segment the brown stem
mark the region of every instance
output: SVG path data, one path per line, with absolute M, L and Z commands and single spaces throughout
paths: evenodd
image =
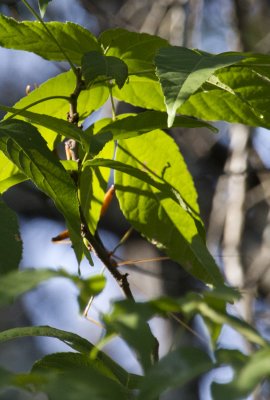
M 96 254 L 107 268 L 122 289 L 127 299 L 135 301 L 132 293 L 127 279 L 128 275 L 127 273 L 123 274 L 118 270 L 116 261 L 110 257 L 110 256 L 100 240 L 95 237 L 89 230 L 84 217 L 81 209 L 80 211 L 81 215 L 82 227 L 82 234 L 91 244 Z

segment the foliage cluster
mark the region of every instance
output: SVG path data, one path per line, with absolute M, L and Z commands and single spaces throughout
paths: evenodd
M 29 373 L 16 374 L 0 368 L 0 388 L 15 387 L 34 393 L 42 391 L 52 399 L 135 399 L 156 399 L 167 390 L 185 385 L 205 373 L 226 364 L 235 371 L 230 383 L 212 385 L 213 399 L 240 399 L 252 392 L 270 373 L 270 344 L 252 326 L 227 312 L 226 305 L 239 300 L 240 294 L 227 286 L 220 271 L 206 246 L 204 231 L 192 178 L 176 143 L 164 130 L 171 127 L 197 128 L 205 127 L 216 133 L 216 128 L 206 122 L 222 120 L 269 128 L 270 74 L 269 69 L 270 57 L 262 54 L 224 53 L 216 55 L 171 45 L 159 37 L 120 29 L 105 31 L 97 38 L 89 31 L 74 23 L 46 22 L 42 20 L 48 1 L 39 1 L 42 18 L 32 9 L 39 21 L 18 22 L 4 15 L 0 15 L 0 46 L 7 48 L 32 52 L 48 60 L 68 63 L 71 69 L 48 80 L 19 101 L 11 108 L 0 104 L 0 110 L 7 112 L 0 125 L 0 193 L 21 182 L 30 180 L 53 201 L 65 219 L 78 263 L 85 257 L 92 266 L 91 249 L 95 252 L 123 289 L 126 299 L 114 303 L 110 314 L 101 315 L 105 330 L 104 341 L 96 346 L 78 335 L 46 326 L 16 328 L 0 333 L 0 342 L 26 336 L 47 336 L 57 338 L 70 346 L 76 352 L 51 354 L 36 362 Z M 133 298 L 126 275 L 122 274 L 113 258 L 106 250 L 96 233 L 111 169 L 114 173 L 115 192 L 123 214 L 130 225 L 205 285 L 205 290 L 200 293 L 190 293 L 179 299 L 166 297 L 138 303 Z M 0 305 L 4 306 L 47 279 L 55 277 L 72 280 L 78 288 L 80 307 L 86 306 L 88 298 L 102 292 L 106 283 L 102 275 L 85 279 L 62 270 L 18 270 L 22 249 L 16 214 L 0 199 L 0 272 L 1 276 Z M 147 322 L 156 315 L 166 318 L 170 313 L 180 313 L 187 323 L 199 314 L 208 330 L 211 340 L 209 351 L 193 347 L 177 347 L 158 361 L 157 343 Z M 142 376 L 129 373 L 100 350 L 103 343 L 118 334 L 134 350 L 144 372 Z M 218 349 L 218 337 L 224 324 L 231 326 L 253 345 L 254 352 L 246 356 L 237 350 Z M 100 119 L 86 129 L 82 128 L 83 121 L 110 99 L 113 118 Z M 139 113 L 116 115 L 115 99 L 145 109 Z M 67 160 L 60 160 L 55 155 L 55 148 L 62 140 L 66 142 Z

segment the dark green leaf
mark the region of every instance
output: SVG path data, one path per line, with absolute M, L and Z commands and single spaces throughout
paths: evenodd
M 132 225 L 152 242 L 158 245 L 174 260 L 179 262 L 190 273 L 203 281 L 216 285 L 222 285 L 223 279 L 214 260 L 208 251 L 204 239 L 204 235 L 197 202 L 197 194 L 190 174 L 175 142 L 163 132 L 156 130 L 146 135 L 122 141 L 117 150 L 116 160 L 127 166 L 141 170 L 140 173 L 151 172 L 151 177 L 173 187 L 175 192 L 179 194 L 180 202 L 173 201 L 169 195 L 158 190 L 147 180 L 143 181 L 126 174 L 115 171 L 116 193 L 122 210 L 126 218 Z
M 147 325 L 148 316 L 141 312 L 141 309 L 137 305 L 137 304 L 131 301 L 114 302 L 114 307 L 112 313 L 103 317 L 105 323 L 108 331 L 108 335 L 115 334 L 120 334 L 122 338 L 126 341 L 128 345 L 132 347 L 135 351 L 142 366 L 145 371 L 148 370 L 153 363 L 154 355 L 158 350 L 157 346 L 157 342 L 150 329 L 148 323 Z
M 20 236 L 17 218 L 16 214 L 8 207 L 0 197 L 0 255 L 0 275 L 5 274 L 13 270 L 17 269 L 22 255 L 22 242 Z M 4 285 L 1 278 L 0 292 L 1 290 L 1 285 Z
M 9 397 L 5 397 L 8 392 L 5 392 L 5 389 L 15 388 L 24 390 L 19 392 L 24 398 L 25 392 L 26 391 L 32 392 L 41 387 L 45 380 L 44 378 L 40 376 L 35 374 L 31 374 L 21 373 L 17 374 L 7 371 L 0 367 L 0 395 L 0 399 L 3 400 L 7 398 L 11 398 L 9 393 Z M 27 395 L 27 399 L 34 399 L 34 397 L 28 397 Z M 18 397 L 16 392 L 16 399 Z M 3 392 L 1 389 L 4 389 Z M 14 393 L 13 394 L 14 397 Z
M 60 400 L 58 399 L 73 400 L 77 399 L 82 400 L 96 399 L 94 400 L 130 400 L 130 391 L 128 390 L 113 379 L 107 377 L 99 371 L 89 366 L 74 369 L 58 373 L 49 374 L 48 379 L 44 387 L 44 392 L 48 394 L 50 400 Z
M 107 124 L 101 129 L 95 135 L 91 137 L 91 154 L 93 154 L 92 147 L 99 149 L 108 141 L 113 139 L 116 140 L 131 138 L 151 131 L 157 129 L 163 129 L 167 128 L 167 114 L 162 112 L 154 111 L 146 111 L 136 115 L 126 114 L 121 114 L 116 121 L 113 121 Z M 188 128 L 192 128 L 205 127 L 210 129 L 217 133 L 217 129 L 203 121 L 184 116 L 176 116 L 173 126 Z M 99 142 L 100 146 L 96 143 Z M 87 129 L 85 133 L 87 134 Z
M 82 73 L 85 80 L 87 86 L 94 82 L 97 77 L 106 77 L 107 80 L 114 79 L 118 87 L 122 88 L 128 76 L 128 69 L 126 64 L 119 58 L 111 56 L 106 56 L 96 51 L 85 53 L 82 59 Z
M 55 42 L 40 22 L 33 21 L 18 22 L 14 19 L 0 14 L 0 27 L 1 33 L 0 42 L 0 46 L 7 48 L 32 52 L 46 59 L 60 61 L 66 61 L 66 58 Z M 83 54 L 92 50 L 101 51 L 101 50 L 96 38 L 86 29 L 79 25 L 69 22 L 64 23 L 60 22 L 45 22 L 47 27 L 71 61 L 80 65 Z
M 70 347 L 76 351 L 89 355 L 94 348 L 94 346 L 87 340 L 83 338 L 76 334 L 57 329 L 47 326 L 35 326 L 33 327 L 24 327 L 11 329 L 4 331 L 0 332 L 0 343 L 6 341 L 29 336 L 42 336 L 56 338 L 60 340 Z M 127 373 L 124 369 L 103 352 L 99 351 L 96 360 L 101 362 L 105 364 L 106 368 L 112 371 L 112 372 L 123 385 L 131 388 L 136 387 L 139 379 L 140 378 L 132 374 Z
M 0 343 L 6 341 L 29 336 L 40 336 L 57 338 L 75 350 L 82 353 L 89 353 L 93 349 L 93 345 L 90 342 L 76 334 L 57 329 L 47 326 L 34 326 L 32 327 L 25 327 L 15 328 L 7 330 L 0 332 Z
M 83 368 L 90 367 L 89 372 L 90 374 L 92 369 L 93 369 L 110 378 L 120 383 L 121 383 L 115 375 L 114 375 L 112 370 L 107 367 L 104 363 L 97 359 L 91 359 L 90 354 L 83 354 L 71 352 L 65 352 L 63 353 L 51 354 L 44 357 L 40 360 L 35 363 L 32 368 L 32 372 L 39 374 L 49 372 L 56 372 L 77 370 Z
M 168 45 L 167 41 L 157 36 L 151 35 L 145 33 L 131 32 L 125 29 L 119 28 L 108 30 L 102 33 L 99 38 L 99 42 L 108 56 L 113 56 L 122 59 L 128 66 L 129 74 L 136 74 L 150 76 L 154 73 L 154 66 L 153 59 L 158 49 Z
M 71 138 L 82 144 L 87 150 L 88 144 L 85 136 L 80 128 L 75 125 L 61 119 L 57 118 L 47 115 L 36 113 L 31 112 L 23 109 L 22 110 L 5 106 L 0 104 L 0 110 L 10 113 L 14 113 L 17 119 L 20 116 L 24 117 L 30 123 L 42 126 L 60 135 L 60 137 L 64 136 L 67 138 Z
M 146 399 L 149 400 L 156 399 L 165 391 L 169 389 L 179 388 L 213 368 L 213 363 L 207 354 L 201 350 L 194 347 L 186 347 L 184 348 L 179 348 L 165 356 L 148 371 L 142 381 L 140 393 L 138 399 L 142 400 Z
M 53 0 L 38 0 L 39 8 L 42 19 L 43 18 L 45 14 L 49 2 Z
M 78 261 L 80 262 L 83 252 L 88 258 L 90 256 L 82 241 L 79 207 L 75 185 L 71 178 L 57 159 L 48 149 L 44 140 L 39 134 L 36 128 L 26 122 L 17 120 L 4 121 L 0 126 L 0 148 L 8 158 L 10 158 L 24 174 L 34 182 L 38 188 L 52 198 L 59 210 L 65 217 L 71 238 Z
M 161 84 L 165 99 L 168 115 L 168 127 L 172 126 L 177 110 L 189 97 L 201 87 L 204 82 L 208 80 L 210 76 L 214 74 L 216 70 L 240 61 L 244 56 L 237 54 L 226 53 L 214 55 L 176 46 L 174 47 L 161 48 L 156 56 L 155 61 L 157 68 L 157 74 Z

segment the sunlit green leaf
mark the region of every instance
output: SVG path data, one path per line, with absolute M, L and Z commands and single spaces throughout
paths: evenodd
M 10 158 L 24 174 L 34 182 L 38 188 L 52 198 L 59 210 L 65 217 L 71 238 L 78 261 L 81 261 L 83 251 L 89 257 L 87 249 L 84 247 L 81 236 L 80 216 L 75 184 L 55 156 L 49 151 L 44 140 L 39 134 L 36 128 L 26 122 L 17 120 L 3 121 L 0 127 L 0 148 L 8 158 Z
M 18 22 L 12 18 L 0 14 L 0 27 L 1 33 L 0 42 L 0 46 L 7 48 L 32 52 L 48 60 L 66 61 L 66 58 L 55 42 L 41 23 L 37 21 L 30 21 Z M 81 26 L 71 22 L 45 22 L 46 26 L 51 33 L 55 38 L 70 60 L 76 64 L 80 65 L 83 54 L 94 50 L 101 51 L 101 50 L 96 38 L 86 29 Z
M 87 86 L 94 82 L 97 77 L 105 77 L 107 80 L 114 79 L 117 85 L 121 90 L 128 76 L 128 69 L 126 64 L 119 58 L 111 56 L 103 56 L 100 52 L 94 51 L 85 53 L 82 59 L 82 73 L 85 80 Z
M 69 103 L 67 98 L 52 98 L 55 96 L 62 96 L 69 97 L 74 91 L 76 84 L 76 80 L 72 71 L 68 71 L 48 80 L 19 101 L 13 107 L 17 109 L 21 109 L 41 100 L 45 98 L 51 98 L 50 100 L 45 101 L 32 106 L 29 111 L 44 115 L 51 117 L 55 117 L 66 121 L 69 108 Z M 80 122 L 84 122 L 82 121 L 93 112 L 102 106 L 106 101 L 109 94 L 107 86 L 98 86 L 98 85 L 88 90 L 82 91 L 78 99 L 78 110 Z M 61 134 L 61 129 L 57 129 L 56 132 L 43 127 L 39 125 L 39 131 L 48 143 L 49 148 L 54 148 L 54 143 L 60 131 Z M 47 124 L 51 124 L 52 120 L 49 118 Z M 40 121 L 44 122 L 45 117 L 41 117 Z M 29 119 L 34 122 L 33 115 Z M 21 118 L 23 117 L 17 116 L 15 118 Z M 50 128 L 55 128 L 52 124 Z
M 81 204 L 84 215 L 89 228 L 92 234 L 95 233 L 100 216 L 101 209 L 106 191 L 107 190 L 110 173 L 110 170 L 107 168 L 98 167 L 93 169 L 88 168 L 84 168 L 81 173 L 80 178 L 80 184 L 79 191 Z M 107 158 L 112 158 L 114 151 L 114 142 L 109 142 L 102 150 L 99 155 Z M 83 164 L 86 165 L 87 161 Z
M 215 75 L 204 84 L 201 89 L 190 97 L 187 102 L 181 106 L 180 112 L 200 118 L 202 117 L 208 120 L 224 120 L 230 122 L 237 122 L 252 126 L 261 126 L 270 129 L 270 118 L 268 113 L 270 102 L 270 89 L 269 74 L 268 70 L 270 61 L 268 55 L 261 55 L 249 58 L 239 64 L 216 71 Z
M 21 110 L 14 108 L 4 106 L 0 104 L 0 110 L 7 111 L 5 112 L 13 113 L 16 118 L 20 116 L 24 117 L 29 123 L 35 124 L 49 129 L 60 136 L 60 137 L 64 136 L 67 138 L 71 138 L 82 144 L 86 148 L 88 148 L 88 144 L 82 130 L 75 125 L 61 119 L 53 117 L 49 115 L 40 114 L 25 110 Z M 55 135 L 52 133 L 53 137 Z
M 173 123 L 177 110 L 193 93 L 197 91 L 201 86 L 216 70 L 239 61 L 244 58 L 238 54 L 225 53 L 217 55 L 213 55 L 195 50 L 191 50 L 183 47 L 175 47 L 161 48 L 158 52 L 155 61 L 157 68 L 157 75 L 160 81 L 164 95 L 168 114 L 168 126 L 171 127 Z
M 141 76 L 137 75 L 133 76 L 131 75 L 125 85 L 120 89 L 115 85 L 112 90 L 113 96 L 117 99 L 141 108 L 157 110 L 158 111 L 166 111 L 166 107 L 165 105 L 164 98 L 160 84 L 155 76 Z
M 117 171 L 115 173 L 116 193 L 122 210 L 126 218 L 132 225 L 152 242 L 156 244 L 166 252 L 173 260 L 177 261 L 193 275 L 206 282 L 216 285 L 221 285 L 223 281 L 222 277 L 204 242 L 202 224 L 198 214 L 197 194 L 191 177 L 182 156 L 173 140 L 163 132 L 155 130 L 148 134 L 120 142 L 117 151 L 116 159 L 122 163 L 142 170 L 150 171 L 152 175 L 171 185 L 188 206 L 185 210 L 184 204 L 179 204 L 147 183 Z
M 5 191 L 14 185 L 28 179 L 17 167 L 14 163 L 13 163 L 6 157 L 2 151 L 0 151 L 0 194 L 4 193 Z
M 0 256 L 0 276 L 17 268 L 21 258 L 22 254 L 22 242 L 20 236 L 17 218 L 16 214 L 10 209 L 0 197 Z M 2 278 L 1 279 L 0 292 L 1 290 L 1 285 L 3 285 Z

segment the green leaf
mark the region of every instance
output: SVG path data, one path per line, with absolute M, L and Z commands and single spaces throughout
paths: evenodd
M 0 29 L 1 33 L 0 42 L 1 47 L 32 52 L 48 60 L 62 61 L 66 61 L 65 57 L 60 49 L 41 23 L 37 21 L 32 21 L 18 22 L 12 18 L 0 14 Z M 48 29 L 55 38 L 70 60 L 76 64 L 80 65 L 83 54 L 92 50 L 102 51 L 95 37 L 86 29 L 81 26 L 71 22 L 61 23 L 63 22 L 46 22 L 45 24 Z
M 119 58 L 111 56 L 106 56 L 97 51 L 93 51 L 87 53 L 83 55 L 82 60 L 82 73 L 85 80 L 87 86 L 94 82 L 97 77 L 105 77 L 109 80 L 114 78 L 117 85 L 121 90 L 127 79 L 128 75 L 128 69 L 126 64 Z
M 84 310 L 91 297 L 94 296 L 98 295 L 104 288 L 106 284 L 106 278 L 102 275 L 97 275 L 91 277 L 87 279 L 81 279 L 75 276 L 71 277 L 70 277 L 79 289 L 79 294 L 78 299 L 80 307 L 81 312 Z
M 1 253 L 0 262 L 0 275 L 6 274 L 6 273 L 18 268 L 19 263 L 22 255 L 22 242 L 20 236 L 17 218 L 16 214 L 8 207 L 0 197 L 0 255 Z M 3 284 L 1 278 L 1 286 Z
M 223 285 L 223 279 L 214 260 L 208 251 L 204 240 L 202 223 L 198 215 L 199 211 L 197 200 L 197 194 L 191 177 L 182 156 L 173 140 L 163 132 L 157 130 L 144 135 L 121 142 L 117 150 L 116 160 L 130 167 L 141 169 L 145 169 L 160 180 L 171 186 L 182 200 L 177 203 L 168 196 L 157 190 L 146 181 L 142 181 L 117 171 L 115 173 L 116 194 L 120 203 L 120 207 L 128 221 L 140 232 L 150 240 L 161 248 L 174 260 L 180 263 L 190 273 L 202 281 L 216 285 Z
M 105 52 L 106 56 L 113 56 L 121 59 L 128 65 L 129 74 L 136 74 L 150 76 L 154 71 L 154 66 L 153 59 L 158 49 L 168 45 L 167 41 L 157 36 L 151 35 L 145 33 L 131 32 L 125 29 L 119 28 L 111 29 L 106 31 L 101 34 L 98 40 Z
M 0 367 L 0 398 L 2 399 L 6 399 L 5 394 L 6 396 L 5 389 L 15 388 L 20 389 L 19 394 L 17 390 L 15 397 L 17 398 L 21 395 L 23 398 L 25 395 L 25 391 L 34 393 L 35 389 L 39 389 L 44 382 L 44 378 L 35 374 L 29 374 L 23 373 L 15 374 L 4 369 Z M 34 397 L 27 397 L 29 399 Z M 4 389 L 3 392 L 1 389 Z M 7 397 L 10 398 L 10 396 Z
M 214 293 L 210 298 L 208 292 L 205 292 L 202 297 L 194 293 L 189 293 L 184 297 L 179 299 L 165 298 L 158 299 L 150 302 L 148 306 L 152 306 L 152 315 L 156 312 L 160 313 L 177 312 L 183 313 L 189 319 L 199 313 L 205 322 L 209 321 L 217 326 L 228 325 L 248 340 L 249 342 L 254 343 L 260 346 L 267 346 L 266 340 L 250 325 L 241 319 L 227 313 L 225 305 L 226 305 L 226 301 L 224 300 L 220 302 L 216 293 L 222 288 L 218 288 L 212 292 Z M 214 300 L 215 296 L 217 299 L 216 303 Z
M 53 0 L 38 0 L 39 8 L 42 19 L 43 18 L 46 12 L 47 6 L 48 8 L 48 3 Z
M 51 98 L 51 99 L 32 106 L 31 111 L 39 114 L 46 115 L 46 117 L 41 117 L 40 121 L 44 124 L 44 119 L 49 115 L 48 123 L 52 124 L 50 117 L 55 117 L 66 121 L 69 108 L 69 104 L 67 98 L 52 98 L 55 96 L 62 96 L 69 97 L 73 92 L 76 85 L 76 79 L 72 71 L 68 71 L 50 79 L 31 92 L 14 105 L 14 108 L 18 109 L 22 109 L 42 100 L 42 99 Z M 105 86 L 99 85 L 87 90 L 82 91 L 78 99 L 78 110 L 80 121 L 81 122 L 94 111 L 101 107 L 107 100 L 109 93 L 108 88 Z M 41 134 L 47 142 L 50 149 L 52 149 L 59 132 L 61 133 L 61 129 L 56 129 L 56 132 L 43 127 L 39 125 L 39 130 Z M 22 118 L 24 117 L 16 116 L 16 118 Z M 33 116 L 30 115 L 30 121 Z M 75 132 L 76 128 L 72 130 Z M 53 125 L 50 126 L 54 129 Z
M 207 354 L 198 348 L 192 347 L 182 347 L 171 352 L 164 357 L 149 370 L 144 377 L 140 386 L 140 390 L 138 400 L 142 400 L 146 399 L 149 400 L 156 399 L 164 392 L 169 389 L 179 388 L 193 380 L 213 368 L 213 363 Z
M 115 85 L 112 90 L 113 96 L 119 100 L 133 105 L 138 107 L 160 111 L 166 111 L 166 107 L 164 102 L 164 98 L 161 87 L 155 76 L 148 77 L 144 76 L 134 76 L 130 75 L 128 80 L 126 84 L 120 89 Z
M 270 129 L 270 119 L 268 111 L 270 104 L 270 87 L 268 67 L 270 62 L 269 56 L 260 55 L 252 58 L 247 58 L 239 64 L 219 70 L 204 84 L 200 90 L 191 96 L 185 104 L 180 108 L 180 112 L 200 118 L 203 115 L 206 120 L 224 120 L 230 122 L 237 122 L 252 126 L 260 126 Z
M 8 158 L 10 158 L 25 175 L 35 183 L 37 187 L 53 199 L 58 209 L 65 217 L 78 262 L 80 263 L 83 251 L 91 262 L 90 254 L 84 246 L 81 236 L 80 230 L 81 228 L 79 208 L 75 185 L 71 178 L 57 159 L 48 149 L 44 140 L 39 134 L 36 128 L 26 122 L 17 120 L 3 121 L 0 127 L 0 148 Z
M 6 190 L 15 185 L 28 179 L 17 167 L 14 163 L 13 163 L 6 157 L 2 151 L 0 151 L 0 194 L 4 193 Z
M 93 349 L 93 345 L 87 340 L 74 333 L 69 332 L 50 327 L 51 326 L 33 326 L 31 327 L 22 327 L 10 329 L 0 332 L 0 343 L 19 338 L 23 337 L 32 336 L 40 336 L 56 338 L 60 340 L 64 343 L 69 346 L 76 351 L 83 353 L 89 353 Z
M 82 308 L 84 309 L 91 296 L 99 294 L 105 286 L 106 282 L 105 276 L 101 275 L 93 276 L 86 279 L 81 278 L 76 275 L 72 275 L 61 269 L 57 270 L 45 269 L 36 269 L 28 268 L 23 270 L 13 271 L 6 274 L 1 278 L 0 297 L 0 306 L 6 305 L 13 302 L 18 297 L 28 291 L 32 290 L 42 282 L 55 277 L 60 277 L 72 280 L 79 290 L 79 302 Z
M 166 113 L 155 111 L 145 111 L 136 115 L 132 114 L 121 114 L 118 119 L 107 124 L 98 131 L 95 136 L 92 137 L 92 143 L 97 140 L 101 143 L 111 139 L 117 140 L 130 138 L 158 129 L 163 129 L 167 128 L 167 117 Z M 207 127 L 216 133 L 217 129 L 203 121 L 184 116 L 176 116 L 173 126 L 189 128 Z
M 114 303 L 112 314 L 102 316 L 107 328 L 107 336 L 114 334 L 120 335 L 127 343 L 130 346 L 134 349 L 143 368 L 146 372 L 150 368 L 153 363 L 153 354 L 158 351 L 157 342 L 151 331 L 147 322 L 148 316 L 141 312 L 141 309 L 132 301 L 123 301 Z
M 157 70 L 157 75 L 160 81 L 164 95 L 168 114 L 168 127 L 172 126 L 177 110 L 190 96 L 200 88 L 202 84 L 214 74 L 216 70 L 239 61 L 244 57 L 238 54 L 225 53 L 214 55 L 184 48 L 185 47 L 176 47 L 161 48 L 158 53 L 155 59 Z
M 110 378 L 120 383 L 121 383 L 115 375 L 114 375 L 112 370 L 99 360 L 95 359 L 91 359 L 90 354 L 83 354 L 71 352 L 66 352 L 62 353 L 51 354 L 46 356 L 34 363 L 31 371 L 37 374 L 56 371 L 56 372 L 77 370 L 81 368 L 90 367 L 89 373 L 91 372 L 91 368 Z
M 17 339 L 22 337 L 33 336 L 42 336 L 55 338 L 60 340 L 64 343 L 72 348 L 72 349 L 81 353 L 89 355 L 94 348 L 94 346 L 87 340 L 83 338 L 76 334 L 69 332 L 57 329 L 47 326 L 35 326 L 31 327 L 23 327 L 11 329 L 4 331 L 0 332 L 0 343 L 10 340 Z M 127 373 L 123 368 L 111 359 L 111 358 L 101 351 L 99 351 L 96 358 L 97 362 L 103 363 L 117 378 L 124 386 L 132 388 L 132 387 L 136 387 L 140 378 L 135 375 Z
M 115 400 L 130 400 L 130 391 L 128 390 L 113 379 L 106 376 L 102 373 L 91 366 L 84 367 L 86 366 L 61 372 L 48 374 L 48 379 L 43 390 L 48 396 L 50 400 L 60 400 L 58 399 L 73 400 L 77 399 L 84 400 L 94 399 L 97 400 L 108 400 L 106 399 Z
M 24 293 L 31 290 L 37 286 L 42 282 L 48 279 L 55 277 L 61 276 L 60 273 L 54 270 L 47 269 L 43 269 L 35 270 L 31 268 L 27 268 L 27 269 L 16 271 L 11 272 L 2 277 L 1 276 L 0 297 L 0 306 L 3 306 L 13 302 L 15 299 Z
M 269 362 L 270 352 L 270 347 L 269 347 L 259 350 L 248 357 L 246 357 L 245 362 L 238 362 L 239 357 L 236 353 L 237 359 L 237 364 L 234 359 L 236 356 L 229 352 L 229 357 L 227 357 L 226 364 L 232 365 L 235 367 L 236 371 L 235 375 L 232 381 L 226 384 L 222 384 L 212 383 L 212 392 L 214 400 L 225 400 L 229 399 L 234 400 L 245 398 L 255 390 L 257 386 L 267 378 L 270 379 L 270 366 Z
M 88 227 L 93 235 L 96 230 L 98 222 L 100 218 L 100 214 L 104 198 L 108 185 L 109 178 L 110 174 L 110 170 L 107 168 L 98 167 L 93 169 L 88 168 L 84 168 L 87 163 L 87 160 L 83 165 L 83 169 L 80 176 L 79 193 L 82 210 L 86 220 Z M 114 142 L 109 142 L 102 150 L 99 155 L 107 158 L 112 158 L 114 153 Z
M 15 114 L 16 118 L 20 116 L 24 117 L 29 123 L 35 124 L 49 129 L 60 136 L 64 136 L 67 138 L 71 138 L 82 144 L 86 150 L 88 147 L 88 143 L 84 134 L 81 129 L 67 121 L 47 115 L 35 113 L 22 109 L 22 110 L 5 106 L 0 104 L 0 110 L 10 113 Z

